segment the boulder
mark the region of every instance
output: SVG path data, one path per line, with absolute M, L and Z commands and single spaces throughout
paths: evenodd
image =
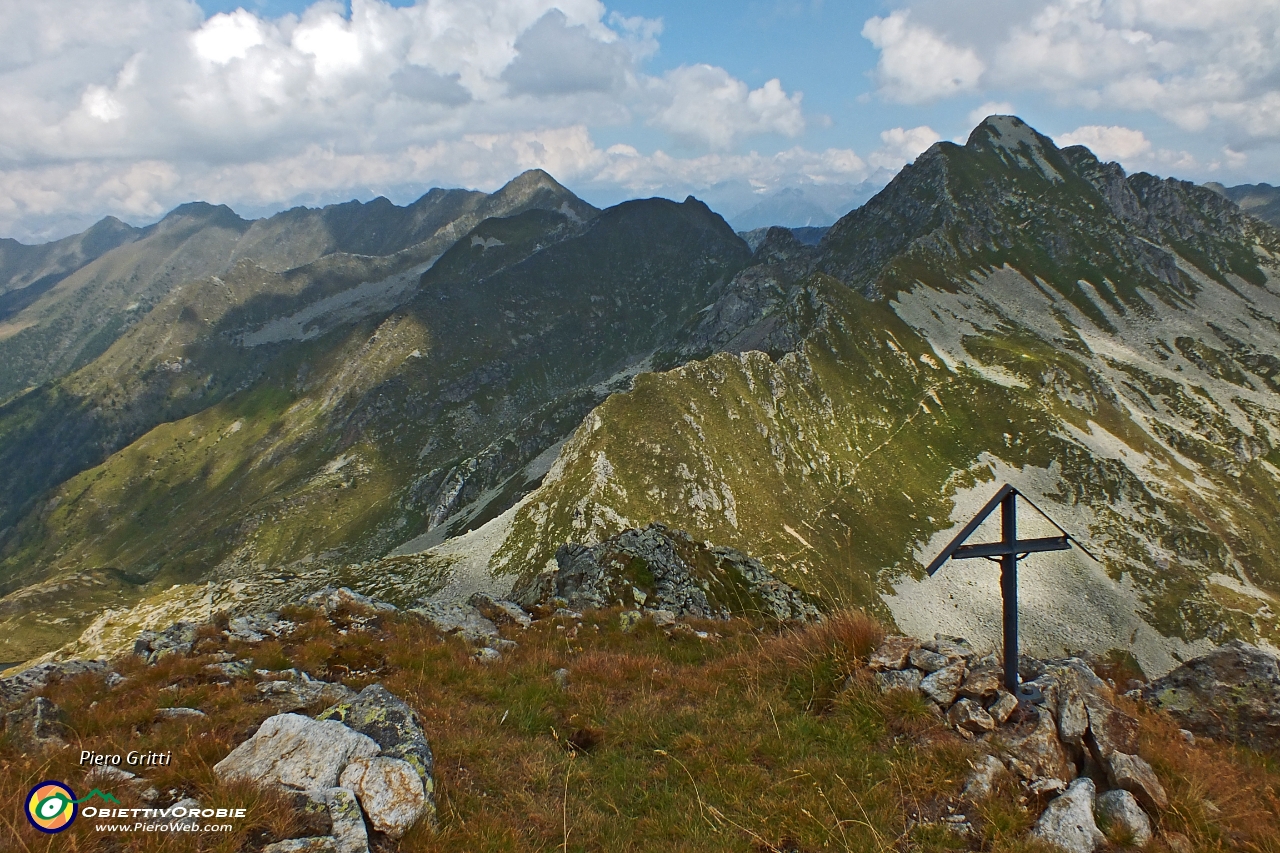
M 99 660 L 74 660 L 59 662 L 49 662 L 32 666 L 8 677 L 0 678 L 0 706 L 17 702 L 29 694 L 59 680 L 76 676 L 88 672 L 107 672 L 107 662 Z
M 349 761 L 356 758 L 371 758 L 379 753 L 379 745 L 372 739 L 332 720 L 314 720 L 295 714 L 280 714 L 266 719 L 254 735 L 236 748 L 213 768 L 215 775 L 222 780 L 240 779 L 302 791 L 332 788 L 336 786 L 341 773 Z
M 354 792 L 365 814 L 375 829 L 394 839 L 400 838 L 415 823 L 428 812 L 429 806 L 421 777 L 409 763 L 400 759 L 379 756 L 372 758 L 357 758 L 347 764 L 339 779 L 340 786 Z
M 528 628 L 532 623 L 531 617 L 516 603 L 509 601 L 495 598 L 483 592 L 476 592 L 466 602 L 485 618 L 493 622 L 496 626 L 511 625 L 521 628 Z
M 934 639 L 923 643 L 923 648 L 943 655 L 952 661 L 963 659 L 967 663 L 972 661 L 977 657 L 977 653 L 967 639 L 937 634 Z
M 1098 796 L 1095 803 L 1095 810 L 1099 822 L 1110 839 L 1117 844 L 1140 848 L 1144 847 L 1152 840 L 1152 831 L 1150 819 L 1130 792 L 1125 790 L 1110 790 Z
M 457 635 L 472 643 L 482 643 L 498 635 L 497 626 L 470 604 L 425 601 L 409 611 L 421 617 L 442 633 Z
M 886 638 L 870 657 L 868 663 L 870 669 L 877 672 L 902 670 L 907 667 L 910 654 L 920 647 L 920 641 L 914 638 L 899 636 L 892 636 Z
M 4 733 L 18 743 L 40 746 L 44 745 L 65 746 L 63 735 L 68 732 L 62 720 L 63 716 L 58 706 L 47 698 L 41 696 L 32 698 L 4 716 Z
M 964 661 L 958 661 L 923 678 L 920 684 L 920 689 L 926 696 L 945 708 L 950 706 L 954 702 L 959 688 L 963 682 L 966 671 Z
M 1107 840 L 1096 824 L 1093 811 L 1095 788 L 1094 782 L 1086 777 L 1074 780 L 1064 793 L 1051 801 L 1031 831 L 1034 837 L 1069 853 L 1092 853 Z
M 947 714 L 948 721 L 953 727 L 977 734 L 988 732 L 996 729 L 996 723 L 981 705 L 971 699 L 963 698 L 957 701 L 949 710 Z
M 380 612 L 394 612 L 398 609 L 393 605 L 356 592 L 346 587 L 335 588 L 326 587 L 308 596 L 303 603 L 321 610 L 327 614 L 339 610 L 356 610 Z
M 189 654 L 194 645 L 197 625 L 186 622 L 178 622 L 161 632 L 143 631 L 134 642 L 134 654 L 144 658 L 149 665 L 154 664 L 163 657 L 173 654 Z
M 326 709 L 317 719 L 339 721 L 354 731 L 373 740 L 378 747 L 378 755 L 406 761 L 420 779 L 426 801 L 425 813 L 434 821 L 434 802 L 433 755 L 419 717 L 406 703 L 377 683 L 364 688 L 354 699 Z
M 914 669 L 906 669 L 904 670 L 893 670 L 875 673 L 874 677 L 881 692 L 886 693 L 892 690 L 903 689 L 919 692 L 924 675 L 921 671 Z
M 157 717 L 163 720 L 179 720 L 183 719 L 191 721 L 208 716 L 204 712 L 197 709 L 186 707 L 171 707 L 167 708 L 161 708 L 156 711 Z
M 278 613 L 273 611 L 261 614 L 251 614 L 233 617 L 228 620 L 228 627 L 223 631 L 228 640 L 249 643 L 261 643 L 269 637 L 276 637 L 283 633 Z
M 1148 763 L 1139 756 L 1116 752 L 1109 756 L 1103 763 L 1108 780 L 1113 787 L 1131 792 L 1143 807 L 1153 814 L 1167 809 L 1169 804 L 1166 792 Z
M 1142 697 L 1149 705 L 1169 713 L 1181 727 L 1197 735 L 1206 736 L 1246 745 L 1261 751 L 1280 751 L 1280 659 L 1270 652 L 1234 639 L 1224 646 L 1205 655 L 1186 662 L 1166 675 L 1148 684 L 1142 691 Z

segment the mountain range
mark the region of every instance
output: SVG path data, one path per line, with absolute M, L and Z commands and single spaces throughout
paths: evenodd
M 494 194 L 436 189 L 404 209 L 380 199 L 245 221 L 226 208 L 188 204 L 145 230 L 107 219 L 84 234 L 44 246 L 0 245 L 0 661 L 106 652 L 190 613 L 285 601 L 337 581 L 394 602 L 503 590 L 544 570 L 564 542 L 591 543 L 655 521 L 745 553 L 826 603 L 860 605 L 916 635 L 947 631 L 993 644 L 1001 624 L 994 569 L 960 563 L 927 580 L 922 567 L 1003 481 L 1011 483 L 1089 548 L 1028 559 L 1024 573 L 1024 643 L 1038 651 L 1130 649 L 1152 675 L 1226 637 L 1280 643 L 1273 600 L 1280 587 L 1280 437 L 1280 231 L 1215 189 L 1123 170 L 1080 147 L 1061 148 L 1014 117 L 991 116 L 962 145 L 938 142 L 867 202 L 809 240 L 777 227 L 746 241 L 701 201 L 638 200 L 597 211 L 541 172 L 528 172 Z

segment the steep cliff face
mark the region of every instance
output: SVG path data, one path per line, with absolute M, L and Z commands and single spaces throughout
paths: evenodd
M 806 269 L 794 267 L 755 316 L 791 330 L 798 341 L 789 353 L 725 352 L 674 370 L 640 377 L 632 391 L 609 398 L 575 433 L 544 483 L 521 508 L 491 566 L 520 576 L 541 568 L 564 540 L 589 542 L 656 520 L 752 553 L 788 579 L 831 601 L 852 601 L 893 615 L 906 630 L 926 633 L 947 628 L 993 640 L 999 627 L 999 600 L 992 571 L 971 564 L 950 566 L 937 579 L 922 581 L 921 568 L 1001 481 L 1012 482 L 1087 542 L 1102 564 L 1077 554 L 1033 557 L 1024 574 L 1024 636 L 1037 649 L 1136 647 L 1145 667 L 1165 671 L 1192 649 L 1228 635 L 1279 641 L 1272 596 L 1280 590 L 1280 539 L 1266 520 L 1280 512 L 1280 406 L 1273 353 L 1280 350 L 1277 234 L 1206 189 L 1124 172 L 1079 148 L 1062 151 L 1015 119 L 995 117 L 976 129 L 966 146 L 936 145 L 877 197 L 833 227 Z M 757 265 L 735 280 L 750 294 L 767 267 Z

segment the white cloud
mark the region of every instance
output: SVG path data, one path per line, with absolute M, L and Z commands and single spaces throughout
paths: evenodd
M 1101 159 L 1128 163 L 1146 155 L 1151 151 L 1152 145 L 1142 131 L 1120 126 L 1107 126 L 1092 125 L 1079 127 L 1075 130 L 1056 137 L 1055 143 L 1063 147 L 1075 145 L 1082 145 L 1088 148 Z
M 917 102 L 973 91 L 1000 92 L 1030 91 L 1048 94 L 1057 106 L 1149 113 L 1191 133 L 1213 132 L 1234 148 L 1280 140 L 1280 3 L 1271 0 L 1027 0 L 1011 9 L 1007 0 L 976 0 L 965 5 L 964 15 L 946 14 L 936 0 L 908 0 L 905 8 L 867 21 L 863 33 L 880 52 L 877 74 L 881 95 L 894 101 Z M 932 30 L 913 23 L 912 12 L 928 11 Z
M 970 126 L 976 126 L 989 116 L 996 115 L 1016 115 L 1016 110 L 1013 104 L 1007 101 L 987 101 L 969 112 L 967 117 Z
M 886 18 L 874 17 L 865 22 L 862 33 L 881 52 L 875 73 L 882 94 L 891 99 L 908 103 L 920 103 L 975 90 L 985 69 L 984 63 L 973 50 L 952 44 L 943 36 L 930 29 L 910 22 L 910 11 L 897 10 Z
M 880 135 L 882 146 L 870 155 L 868 159 L 873 167 L 895 170 L 914 159 L 942 137 L 929 126 L 920 126 L 909 129 L 899 127 L 884 131 Z
M 270 19 L 242 9 L 205 18 L 191 0 L 14 0 L 0 5 L 0 168 L 0 232 L 30 234 L 53 227 L 49 217 L 109 213 L 149 216 L 174 203 L 217 193 L 221 200 L 280 204 L 322 193 L 395 186 L 422 179 L 449 185 L 493 185 L 511 177 L 513 164 L 535 159 L 558 174 L 594 175 L 584 163 L 605 164 L 611 157 L 564 129 L 649 124 L 698 149 L 722 152 L 759 135 L 798 136 L 805 128 L 800 93 L 788 92 L 776 78 L 753 90 L 720 67 L 693 64 L 653 77 L 640 66 L 657 48 L 661 22 L 612 14 L 597 0 L 425 0 L 400 8 L 382 0 L 351 0 L 349 15 L 340 1 L 318 0 L 299 14 Z M 508 154 L 498 157 L 484 147 L 486 138 Z

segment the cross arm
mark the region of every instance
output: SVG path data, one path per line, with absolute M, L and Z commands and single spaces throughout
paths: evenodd
M 971 545 L 958 546 L 950 556 L 954 559 L 966 559 L 1025 554 L 1058 550 L 1068 550 L 1071 546 L 1068 537 L 1064 536 L 1048 537 L 1015 541 L 1011 543 L 996 542 Z

